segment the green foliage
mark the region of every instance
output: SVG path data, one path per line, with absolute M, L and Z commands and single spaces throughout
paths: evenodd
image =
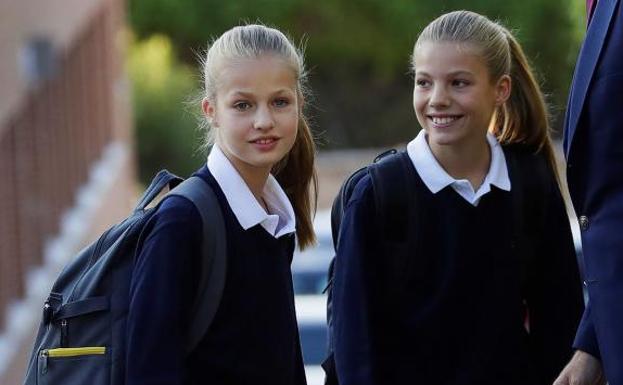
M 516 34 L 538 73 L 551 103 L 555 126 L 559 125 L 576 56 L 584 25 L 582 0 L 546 0 L 499 1 L 491 0 L 444 0 L 434 1 L 394 0 L 244 0 L 226 1 L 204 0 L 130 0 L 130 21 L 137 35 L 144 38 L 154 33 L 161 33 L 172 38 L 177 57 L 199 72 L 195 53 L 205 49 L 209 40 L 237 24 L 257 21 L 276 26 L 289 34 L 297 41 L 306 42 L 306 55 L 311 74 L 311 88 L 316 96 L 312 103 L 312 121 L 316 130 L 324 134 L 324 146 L 331 147 L 394 145 L 412 138 L 418 129 L 411 104 L 412 80 L 408 72 L 412 47 L 419 31 L 429 22 L 442 13 L 458 9 L 469 9 L 499 20 Z
M 181 175 L 187 175 L 197 167 L 202 160 L 195 156 L 201 139 L 195 117 L 187 109 L 184 102 L 194 92 L 195 84 L 194 70 L 185 65 L 180 64 L 174 57 L 170 39 L 162 35 L 154 35 L 148 39 L 131 45 L 128 61 L 128 69 L 133 85 L 133 100 L 137 138 L 137 146 L 140 168 L 140 177 L 143 182 L 149 181 L 159 169 L 166 168 Z

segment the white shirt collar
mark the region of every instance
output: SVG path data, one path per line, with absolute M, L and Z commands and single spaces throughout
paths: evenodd
M 423 182 L 432 193 L 436 194 L 444 188 L 449 185 L 461 196 L 471 204 L 477 206 L 480 198 L 490 191 L 492 185 L 506 191 L 511 191 L 511 185 L 509 177 L 504 153 L 496 138 L 492 134 L 488 133 L 486 138 L 491 150 L 491 163 L 487 174 L 481 186 L 475 191 L 468 180 L 463 179 L 459 180 L 455 179 L 444 170 L 433 155 L 427 142 L 425 130 L 421 130 L 417 136 L 407 146 L 407 152 L 417 171 Z
M 289 233 L 295 232 L 295 214 L 291 203 L 283 190 L 272 174 L 269 174 L 262 193 L 263 198 L 272 214 L 268 214 L 257 201 L 248 187 L 236 169 L 218 146 L 214 145 L 208 157 L 207 165 L 226 198 L 228 203 L 241 226 L 246 230 L 259 224 L 270 234 L 276 238 Z

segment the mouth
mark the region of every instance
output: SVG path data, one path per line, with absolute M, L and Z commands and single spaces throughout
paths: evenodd
M 251 140 L 250 143 L 261 145 L 268 145 L 278 141 L 279 138 L 275 137 L 265 137 L 263 138 L 259 138 Z
M 447 126 L 451 124 L 461 118 L 462 118 L 462 115 L 428 115 L 428 119 L 432 121 L 432 123 L 436 126 Z

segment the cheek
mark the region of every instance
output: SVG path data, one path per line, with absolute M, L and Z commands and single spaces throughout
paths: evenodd
M 216 141 L 229 147 L 234 147 L 239 146 L 241 142 L 244 142 L 247 134 L 247 129 L 246 131 L 245 126 L 241 121 L 234 119 L 228 119 L 225 117 L 219 122 L 219 126 L 214 128 Z
M 298 128 L 299 118 L 299 113 L 297 112 L 293 112 L 292 114 L 288 114 L 285 118 L 283 122 L 284 130 L 291 134 L 295 136 Z
M 413 94 L 413 104 L 414 108 L 416 111 L 420 110 L 426 106 L 426 101 L 425 96 L 421 93 L 423 92 L 414 91 Z
M 477 114 L 481 116 L 482 119 L 489 119 L 495 110 L 496 106 L 493 100 L 490 101 L 483 96 L 482 98 L 477 98 L 466 100 L 464 104 L 465 108 L 473 111 Z
M 414 94 L 413 101 L 413 107 L 418 120 L 422 118 L 424 115 L 425 110 L 426 106 L 426 102 L 420 95 Z

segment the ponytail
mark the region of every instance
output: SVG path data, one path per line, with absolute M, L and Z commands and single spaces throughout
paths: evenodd
M 216 100 L 216 90 L 222 63 L 226 61 L 233 61 L 243 58 L 254 58 L 264 55 L 273 55 L 282 59 L 290 66 L 296 78 L 298 91 L 297 96 L 300 105 L 303 105 L 307 73 L 305 69 L 303 52 L 295 47 L 288 37 L 278 30 L 261 25 L 244 25 L 231 28 L 213 42 L 202 61 L 204 78 L 204 96 L 212 101 Z M 300 250 L 314 244 L 316 240 L 312 222 L 317 202 L 317 178 L 314 166 L 315 148 L 313 136 L 301 107 L 296 140 L 292 148 L 286 156 L 273 167 L 272 172 L 292 203 L 296 219 L 296 233 Z M 214 135 L 210 128 L 210 122 L 204 120 L 207 132 L 208 145 L 214 143 Z
M 544 96 L 536 79 L 532 69 L 520 45 L 512 34 L 506 28 L 501 27 L 508 41 L 511 62 L 510 69 L 510 76 L 512 80 L 511 95 L 504 105 L 499 108 L 490 126 L 490 130 L 502 144 L 520 143 L 526 145 L 536 153 L 543 152 L 556 176 L 558 177 L 554 151 L 550 136 L 549 117 Z
M 315 144 L 311 130 L 305 118 L 301 117 L 299 121 L 297 136 L 294 144 L 287 156 L 274 166 L 272 172 L 292 203 L 296 219 L 296 232 L 298 244 L 301 250 L 314 244 L 316 239 L 313 227 L 312 213 L 316 213 L 317 203 L 317 177 L 314 165 L 315 155 Z
M 442 15 L 426 26 L 418 38 L 414 48 L 414 53 L 423 42 L 430 41 L 434 42 L 443 41 L 467 44 L 476 48 L 481 55 L 488 69 L 492 83 L 506 75 L 510 75 L 512 84 L 510 98 L 495 112 L 489 129 L 502 144 L 520 143 L 527 146 L 535 153 L 543 152 L 550 164 L 553 172 L 558 176 L 553 148 L 549 134 L 550 129 L 548 112 L 543 94 L 521 47 L 512 34 L 503 26 L 477 13 L 461 10 Z

